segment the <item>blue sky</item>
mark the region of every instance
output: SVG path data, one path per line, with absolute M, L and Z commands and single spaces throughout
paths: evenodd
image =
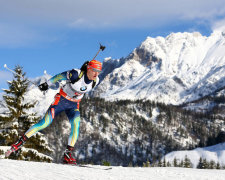
M 43 75 L 45 69 L 48 74 L 52 75 L 74 68 L 80 67 L 84 61 L 91 60 L 98 50 L 100 42 L 107 48 L 96 58 L 101 61 L 106 57 L 118 58 L 125 57 L 135 49 L 148 36 L 154 37 L 159 36 L 166 36 L 173 32 L 190 32 L 197 31 L 208 37 L 214 29 L 225 27 L 225 0 L 37 0 L 0 0 L 0 88 L 8 88 L 5 80 L 11 80 L 12 76 L 10 72 L 6 71 L 3 67 L 6 63 L 11 69 L 17 65 L 21 65 L 29 78 L 32 78 Z

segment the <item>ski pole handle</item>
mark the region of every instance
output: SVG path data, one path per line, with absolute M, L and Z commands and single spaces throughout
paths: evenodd
M 12 72 L 12 73 L 17 75 L 21 77 L 22 79 L 23 77 L 21 75 L 12 70 L 13 69 L 8 68 L 6 64 L 4 64 L 4 68 Z
M 6 64 L 4 64 L 4 68 L 10 71 L 14 74 L 18 75 L 19 77 L 24 78 L 24 77 L 12 70 L 13 69 L 8 68 Z M 28 79 L 27 78 L 28 81 L 36 86 L 37 86 L 37 85 Z
M 94 57 L 93 60 L 95 59 L 101 50 L 102 50 L 103 52 L 106 47 L 100 44 L 100 47 L 98 51 Z

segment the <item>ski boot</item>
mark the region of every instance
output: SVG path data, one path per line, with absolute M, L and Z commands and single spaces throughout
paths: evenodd
M 12 148 L 8 150 L 5 154 L 5 156 L 6 158 L 10 156 L 10 154 L 16 151 L 21 148 L 26 141 L 28 139 L 26 135 L 23 135 L 23 136 L 19 138 L 19 140 L 14 143 L 11 147 Z
M 75 147 L 72 147 L 68 145 L 67 144 L 67 148 L 64 153 L 63 162 L 65 164 L 71 164 L 76 165 L 77 163 L 76 162 L 76 158 L 75 160 L 72 156 L 72 152 L 74 148 Z

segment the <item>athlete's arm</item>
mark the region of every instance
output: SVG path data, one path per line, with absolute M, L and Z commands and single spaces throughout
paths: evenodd
M 78 78 L 78 73 L 77 71 L 73 69 L 74 70 L 68 71 L 66 71 L 56 75 L 51 78 L 47 81 L 48 85 L 50 85 L 54 84 L 58 82 L 61 82 L 63 80 L 68 80 L 72 82 L 76 79 Z
M 47 84 L 50 85 L 54 84 L 58 82 L 61 82 L 63 80 L 67 80 L 67 71 L 62 73 L 61 73 L 54 76 L 47 81 Z

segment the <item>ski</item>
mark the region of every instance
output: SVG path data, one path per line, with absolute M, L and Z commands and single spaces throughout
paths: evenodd
M 75 166 L 79 167 L 88 168 L 94 169 L 105 170 L 110 170 L 113 168 L 111 167 L 104 168 L 106 167 L 103 168 L 99 167 L 95 167 L 87 165 L 77 164 L 69 164 L 63 163 L 63 165 Z
M 11 148 L 12 149 L 10 149 L 5 152 L 5 156 L 7 159 L 10 155 L 10 154 L 14 152 L 15 150 Z
M 75 166 L 82 167 L 95 169 L 106 170 L 111 170 L 113 168 L 111 167 L 103 168 L 90 166 L 86 165 L 82 165 L 79 164 Z

